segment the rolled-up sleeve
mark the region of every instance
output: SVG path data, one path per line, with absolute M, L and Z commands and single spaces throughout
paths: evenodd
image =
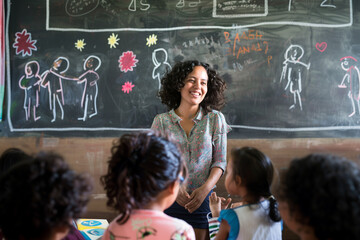
M 227 134 L 230 130 L 231 132 L 231 127 L 227 124 L 224 115 L 220 112 L 216 112 L 213 123 L 213 157 L 212 161 L 211 168 L 216 167 L 220 167 L 224 172 L 226 167 L 227 139 Z

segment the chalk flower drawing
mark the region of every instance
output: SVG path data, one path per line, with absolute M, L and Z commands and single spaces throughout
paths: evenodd
M 80 39 L 75 43 L 75 47 L 79 50 L 82 51 L 84 48 L 86 44 L 84 41 L 84 39 Z
M 133 67 L 136 67 L 136 63 L 139 61 L 136 59 L 136 55 L 131 51 L 126 51 L 128 52 L 124 52 L 120 57 L 118 61 L 119 63 L 119 68 L 120 68 L 122 72 L 133 71 Z
M 125 82 L 122 86 L 122 91 L 125 93 L 129 93 L 135 85 L 134 85 L 130 82 L 126 81 L 128 82 Z
M 28 33 L 26 29 L 23 29 L 22 33 L 18 32 L 14 35 L 16 36 L 15 42 L 13 45 L 13 46 L 16 50 L 16 55 L 18 55 L 21 53 L 23 57 L 27 55 L 30 56 L 32 55 L 32 50 L 36 51 L 37 49 L 37 47 L 35 45 L 37 41 L 31 39 L 31 35 L 32 34 Z
M 151 45 L 155 45 L 157 42 L 157 35 L 154 34 L 150 35 L 147 39 L 146 37 L 147 42 L 146 44 L 149 48 Z
M 110 46 L 110 48 L 116 48 L 116 45 L 120 44 L 117 42 L 121 39 L 118 38 L 118 34 L 115 35 L 113 32 L 112 35 L 111 34 L 108 38 L 108 43 Z

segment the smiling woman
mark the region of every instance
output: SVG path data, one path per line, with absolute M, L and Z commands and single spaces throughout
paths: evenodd
M 178 63 L 173 67 L 172 71 L 166 74 L 161 81 L 161 87 L 159 95 L 163 104 L 167 105 L 170 111 L 156 116 L 151 127 L 163 133 L 169 131 L 178 142 L 188 167 L 189 171 L 189 177 L 187 181 L 187 187 L 180 190 L 175 203 L 165 211 L 168 215 L 183 219 L 193 226 L 196 235 L 196 239 L 208 239 L 208 230 L 207 215 L 210 211 L 209 206 L 209 195 L 224 171 L 226 164 L 226 154 L 227 134 L 231 129 L 227 124 L 223 115 L 220 110 L 224 104 L 224 91 L 226 87 L 225 81 L 207 64 L 196 61 L 188 61 Z

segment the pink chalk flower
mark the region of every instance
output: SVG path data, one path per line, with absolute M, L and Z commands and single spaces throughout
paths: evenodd
M 136 63 L 139 61 L 136 59 L 136 55 L 131 51 L 126 51 L 128 52 L 124 52 L 120 57 L 118 61 L 119 63 L 119 67 L 122 72 L 133 71 L 133 67 L 136 67 Z

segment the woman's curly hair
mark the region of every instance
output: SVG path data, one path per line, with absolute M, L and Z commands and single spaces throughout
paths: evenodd
M 312 154 L 302 158 L 293 160 L 288 169 L 281 173 L 280 184 L 277 191 L 279 200 L 288 203 L 290 214 L 296 217 L 297 222 L 313 227 L 315 234 L 318 239 L 360 239 L 360 169 L 356 164 L 346 159 L 332 155 L 320 154 Z
M 105 190 L 108 198 L 107 205 L 120 212 L 121 216 L 118 221 L 121 224 L 125 223 L 129 218 L 133 209 L 140 209 L 155 199 L 158 194 L 167 188 L 170 184 L 179 179 L 179 175 L 181 172 L 185 179 L 187 172 L 181 154 L 176 145 L 169 141 L 167 137 L 163 137 L 152 131 L 133 134 L 124 134 L 113 146 L 111 150 L 112 154 L 108 163 L 108 173 L 100 178 Z
M 224 80 L 218 75 L 218 73 L 207 64 L 194 60 L 191 61 L 179 62 L 173 67 L 171 71 L 166 73 L 164 77 L 161 80 L 161 88 L 158 94 L 163 104 L 167 105 L 169 110 L 178 108 L 180 104 L 181 99 L 181 95 L 180 91 L 184 86 L 184 81 L 190 72 L 191 73 L 196 66 L 201 66 L 205 68 L 207 72 L 208 78 L 208 85 L 207 83 L 208 90 L 204 100 L 199 104 L 204 110 L 207 113 L 213 110 L 220 110 L 224 106 L 225 102 L 224 92 L 226 88 L 226 84 Z
M 92 187 L 92 183 L 87 176 L 78 174 L 71 170 L 63 158 L 59 155 L 52 153 L 42 153 L 31 160 L 26 161 L 13 167 L 0 178 L 0 227 L 6 239 L 10 240 L 27 239 L 48 239 L 55 227 L 71 227 L 71 219 L 80 217 L 84 211 L 91 195 Z

